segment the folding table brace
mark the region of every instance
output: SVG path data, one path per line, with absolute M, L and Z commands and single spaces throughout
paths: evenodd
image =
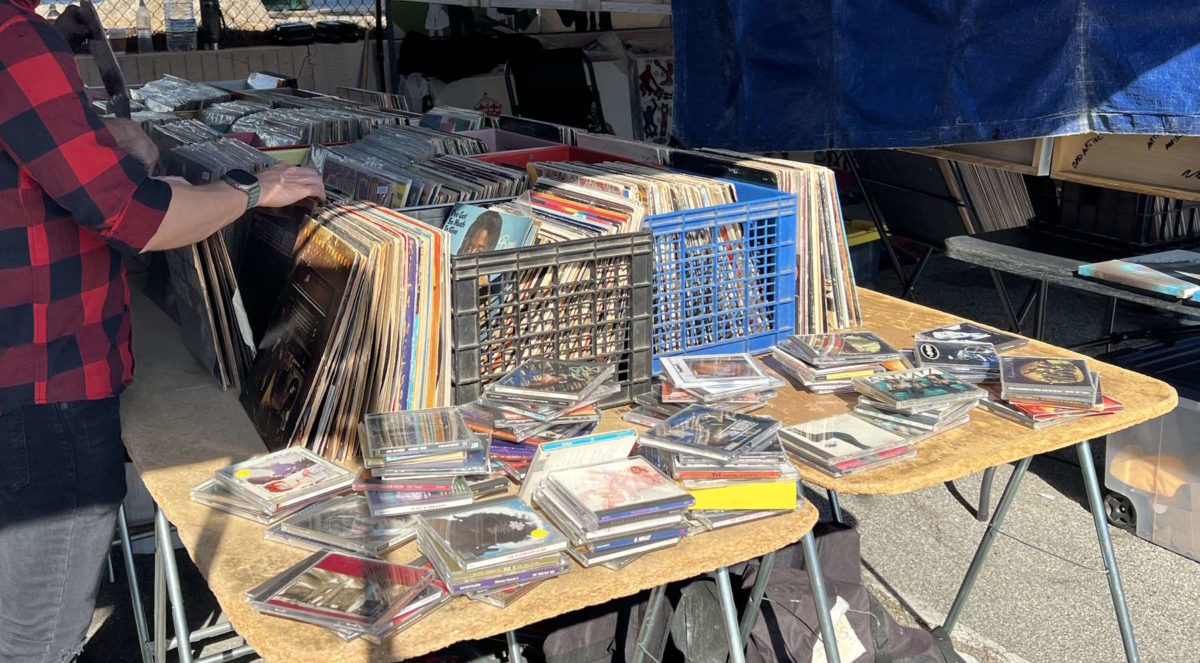
M 155 546 L 154 591 L 152 599 L 154 635 L 150 635 L 135 569 L 127 519 L 122 505 L 118 512 L 118 535 L 129 587 L 142 663 L 164 663 L 168 650 L 177 649 L 179 663 L 224 663 L 255 654 L 251 647 L 244 645 L 210 656 L 193 658 L 190 644 L 233 632 L 232 625 L 227 622 L 192 631 L 188 627 L 172 540 L 171 527 L 162 511 L 156 507 L 154 534 Z M 168 598 L 175 627 L 175 637 L 168 640 L 166 636 L 166 622 Z M 178 646 L 182 642 L 189 646 Z
M 1109 531 L 1089 441 L 1085 440 L 1075 445 L 1103 562 L 1127 663 L 1135 663 L 1140 660 Z M 941 629 L 949 636 L 959 618 L 979 573 L 984 563 L 1032 459 L 1028 457 L 1018 462 L 992 517 Z

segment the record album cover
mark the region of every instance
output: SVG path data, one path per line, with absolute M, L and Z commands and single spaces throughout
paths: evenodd
M 533 219 L 469 204 L 457 204 L 443 225 L 443 230 L 451 234 L 450 245 L 451 252 L 456 255 L 483 253 L 526 246 L 532 243 L 536 229 Z

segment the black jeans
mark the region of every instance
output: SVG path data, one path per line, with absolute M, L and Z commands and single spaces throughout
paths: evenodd
M 33 406 L 0 416 L 0 661 L 17 663 L 72 661 L 78 656 L 90 623 L 103 564 L 111 542 L 117 509 L 126 491 L 118 397 L 108 399 Z

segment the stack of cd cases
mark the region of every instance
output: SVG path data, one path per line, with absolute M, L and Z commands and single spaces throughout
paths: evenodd
M 501 588 L 555 577 L 569 570 L 569 559 L 561 552 L 568 547 L 568 540 L 545 518 L 515 496 L 483 501 L 468 506 L 421 514 L 418 523 L 418 547 L 433 565 L 451 593 L 456 594 L 487 592 Z
M 856 391 L 892 409 L 906 413 L 914 413 L 947 406 L 966 401 L 977 401 L 986 396 L 986 391 L 935 368 L 929 367 L 919 367 L 911 370 L 854 378 L 852 383 Z
M 370 511 L 375 516 L 399 515 L 472 504 L 476 493 L 491 492 L 491 481 L 485 476 L 490 472 L 489 439 L 483 439 L 469 428 L 456 407 L 368 414 L 360 428 L 360 442 L 365 471 L 356 486 L 364 489 Z M 501 477 L 494 488 L 505 491 L 509 483 Z
M 331 548 L 376 558 L 416 537 L 416 516 L 376 517 L 370 513 L 366 497 L 358 494 L 337 497 L 315 504 L 285 519 L 268 530 L 266 535 L 267 539 L 310 550 Z
M 193 500 L 236 515 L 249 518 L 261 523 L 273 523 L 306 507 L 348 489 L 356 476 L 351 472 L 303 448 L 292 447 L 216 470 L 214 478 L 193 488 L 190 494 Z
M 344 640 L 352 640 L 361 637 L 375 644 L 409 626 L 442 604 L 447 596 L 445 589 L 435 582 L 434 573 L 426 567 L 398 564 L 341 552 L 322 550 L 247 592 L 246 599 L 255 611 L 327 628 Z
M 916 454 L 905 437 L 879 427 L 865 420 L 849 414 L 842 414 L 783 428 L 780 432 L 780 438 L 791 457 L 835 477 L 870 469 L 911 457 Z
M 688 530 L 683 515 L 695 500 L 691 496 L 640 456 L 603 463 L 552 471 L 540 485 L 534 501 L 572 541 L 567 552 L 585 568 L 672 546 L 678 543 Z
M 1102 405 L 1103 401 L 1098 374 L 1090 370 L 1084 359 L 1049 357 L 1007 357 L 1001 357 L 1000 364 L 1002 386 L 1001 397 L 1006 400 L 1094 407 Z
M 852 332 L 790 336 L 772 350 L 773 356 L 785 372 L 800 382 L 810 391 L 821 394 L 853 391 L 852 378 L 911 368 L 901 357 L 901 353 L 870 331 Z

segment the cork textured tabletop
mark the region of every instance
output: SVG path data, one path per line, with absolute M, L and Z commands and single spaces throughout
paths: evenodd
M 676 547 L 648 554 L 619 571 L 573 566 L 569 574 L 547 581 L 505 610 L 460 596 L 378 648 L 363 642 L 345 643 L 323 629 L 256 613 L 244 602 L 244 592 L 309 555 L 305 551 L 264 540 L 264 526 L 190 502 L 189 489 L 212 476 L 216 469 L 266 451 L 232 390 L 224 393 L 184 348 L 178 327 L 147 298 L 135 295 L 133 305 L 137 380 L 122 398 L 123 433 L 127 450 L 149 491 L 170 522 L 236 630 L 264 660 L 294 663 L 353 663 L 402 660 L 436 651 L 457 642 L 494 636 L 568 612 L 637 593 L 667 582 L 685 579 L 757 557 L 799 541 L 816 524 L 817 510 L 809 503 L 790 514 L 687 538 Z M 407 562 L 420 555 L 413 542 L 387 555 L 393 561 Z M 628 427 L 610 418 L 604 424 L 606 428 Z

